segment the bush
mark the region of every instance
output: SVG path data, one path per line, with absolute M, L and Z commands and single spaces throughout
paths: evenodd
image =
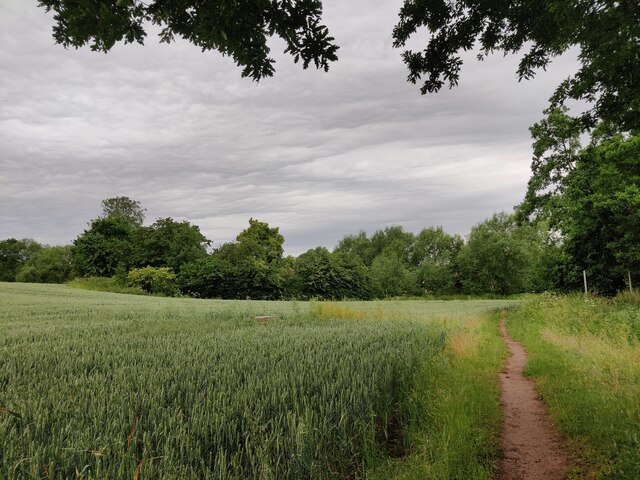
M 16 281 L 20 282 L 41 283 L 63 283 L 69 279 L 71 275 L 72 266 L 71 259 L 71 246 L 42 246 L 38 251 L 21 266 L 16 275 Z
M 130 270 L 127 277 L 127 282 L 129 286 L 137 288 L 149 293 L 170 296 L 177 294 L 176 274 L 169 267 L 145 267 Z

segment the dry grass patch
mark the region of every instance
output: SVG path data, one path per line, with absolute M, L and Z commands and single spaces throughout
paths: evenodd
M 314 303 L 311 307 L 311 313 L 313 318 L 318 319 L 347 319 L 364 320 L 366 317 L 366 312 L 355 310 L 350 308 L 345 305 L 332 302 L 322 302 L 320 303 Z
M 480 329 L 481 323 L 478 317 L 471 317 L 465 326 L 462 330 L 449 336 L 448 343 L 448 347 L 455 357 L 459 359 L 466 358 L 471 358 L 478 354 L 478 345 L 480 341 L 479 331 Z

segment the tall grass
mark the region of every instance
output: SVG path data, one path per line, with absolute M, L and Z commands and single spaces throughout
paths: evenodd
M 122 284 L 114 277 L 78 277 L 66 283 L 71 287 L 85 290 L 127 294 L 146 295 L 147 293 L 140 289 L 127 286 Z
M 373 472 L 372 478 L 376 480 L 447 480 L 451 479 L 468 480 L 492 479 L 496 471 L 496 460 L 499 454 L 500 407 L 497 375 L 506 355 L 506 348 L 499 335 L 497 325 L 500 314 L 496 313 L 490 316 L 471 317 L 460 323 L 447 320 L 449 333 L 446 348 L 425 362 L 416 378 L 411 394 L 412 414 L 413 421 L 408 432 L 413 449 L 407 458 L 399 460 L 391 460 Z
M 559 297 L 543 296 L 533 300 L 509 314 L 508 326 L 513 336 L 524 343 L 531 355 L 526 373 L 534 378 L 555 419 L 574 445 L 578 459 L 577 478 L 621 479 L 640 479 L 640 305 L 637 294 L 626 294 L 612 300 L 580 296 Z

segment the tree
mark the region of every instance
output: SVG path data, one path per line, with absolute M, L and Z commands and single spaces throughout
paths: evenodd
M 589 143 L 583 146 L 565 111 L 555 110 L 547 112 L 547 118 L 532 128 L 535 155 L 533 165 L 533 172 L 525 199 L 518 209 L 521 221 L 538 221 L 545 218 L 561 235 L 563 240 L 564 281 L 567 286 L 575 288 L 581 285 L 582 271 L 586 270 L 591 283 L 600 293 L 613 294 L 625 287 L 625 274 L 629 271 L 636 272 L 640 270 L 640 187 L 640 135 L 623 135 L 605 123 L 597 126 Z
M 252 217 L 249 221 L 249 227 L 241 232 L 236 238 L 237 244 L 243 247 L 244 251 L 269 263 L 275 262 L 281 260 L 284 252 L 283 248 L 284 238 L 279 232 L 279 227 L 269 227 L 268 223 L 255 220 Z
M 358 256 L 366 265 L 370 265 L 375 256 L 374 248 L 365 231 L 361 231 L 355 235 L 347 235 L 340 240 L 334 250 L 334 252 L 350 253 Z
M 44 246 L 23 264 L 17 273 L 16 277 L 16 281 L 22 282 L 39 283 L 63 283 L 69 279 L 72 269 L 72 265 L 71 246 Z
M 461 249 L 458 260 L 464 290 L 469 293 L 480 294 L 487 293 L 505 295 L 534 290 L 535 287 L 532 276 L 544 245 L 543 240 L 534 233 L 532 228 L 517 225 L 514 216 L 501 212 L 476 225 L 472 229 L 467 242 Z
M 457 235 L 449 235 L 440 227 L 423 229 L 416 237 L 410 248 L 410 262 L 417 270 L 418 281 L 424 292 L 439 294 L 456 292 L 459 281 L 459 274 L 457 266 L 457 256 L 464 243 L 463 239 Z
M 404 263 L 408 263 L 411 245 L 415 239 L 412 233 L 404 231 L 403 226 L 394 225 L 375 232 L 371 237 L 372 250 L 375 257 L 381 254 L 385 251 L 389 252 L 393 251 L 398 258 Z
M 342 299 L 367 299 L 371 297 L 371 290 L 370 281 L 367 269 L 359 257 L 352 253 L 337 252 L 332 254 L 325 247 L 318 247 L 302 254 L 295 260 L 294 271 L 295 294 L 300 298 L 308 299 L 312 298 L 337 300 Z
M 248 76 L 256 80 L 273 75 L 275 62 L 269 55 L 268 38 L 274 35 L 281 37 L 286 43 L 285 53 L 291 54 L 296 62 L 301 60 L 305 69 L 312 63 L 318 68 L 328 70 L 330 62 L 337 60 L 336 53 L 338 49 L 325 26 L 321 24 L 322 4 L 321 0 L 244 0 L 240 2 L 232 0 L 93 0 L 80 2 L 76 0 L 39 0 L 39 6 L 54 12 L 53 36 L 56 42 L 65 46 L 78 48 L 88 44 L 92 50 L 107 52 L 118 42 L 143 44 L 146 36 L 146 27 L 150 23 L 159 27 L 160 42 L 171 43 L 177 35 L 206 51 L 215 50 L 232 57 L 238 66 L 242 67 L 242 77 Z
M 387 227 L 382 230 L 377 230 L 369 239 L 365 232 L 360 231 L 357 235 L 349 235 L 340 240 L 333 252 L 353 253 L 360 257 L 364 264 L 369 266 L 373 263 L 374 259 L 386 249 L 392 249 L 402 258 L 404 262 L 408 262 L 408 257 L 411 243 L 413 242 L 413 233 L 404 231 L 402 226 L 395 225 Z
M 32 239 L 25 239 L 19 240 L 14 238 L 10 238 L 5 240 L 0 241 L 0 281 L 11 282 L 16 281 L 16 275 L 20 268 L 34 256 L 43 246 Z
M 546 118 L 529 128 L 534 139 L 533 148 L 532 175 L 529 181 L 524 201 L 517 209 L 517 215 L 519 219 L 542 218 L 549 221 L 551 228 L 558 228 L 563 215 L 561 202 L 563 194 L 566 188 L 565 179 L 574 169 L 581 147 L 581 129 L 580 122 L 568 115 L 568 108 L 550 108 L 545 111 Z
M 182 265 L 206 256 L 206 248 L 209 242 L 200 231 L 198 226 L 192 225 L 187 221 L 177 222 L 170 218 L 159 218 L 150 227 L 139 227 L 133 231 L 132 236 L 135 251 L 133 263 L 141 267 L 149 266 L 156 267 L 168 267 L 177 273 Z
M 177 282 L 181 292 L 188 295 L 201 298 L 247 298 L 237 294 L 236 284 L 233 267 L 230 262 L 222 258 L 218 255 L 213 254 L 184 265 L 180 270 Z
M 479 47 L 479 60 L 494 52 L 517 53 L 527 49 L 520 61 L 517 73 L 519 80 L 532 78 L 538 69 L 544 69 L 553 58 L 575 47 L 579 50 L 580 67 L 574 75 L 560 83 L 551 99 L 552 106 L 561 106 L 568 100 L 585 100 L 593 105 L 581 118 L 582 127 L 591 128 L 599 118 L 611 122 L 624 131 L 640 130 L 640 6 L 638 0 L 549 0 L 500 0 L 484 1 L 462 0 L 406 0 L 400 12 L 400 19 L 393 32 L 394 46 L 400 48 L 420 29 L 425 27 L 431 35 L 424 51 L 405 50 L 402 57 L 409 70 L 408 81 L 416 83 L 424 78 L 421 89 L 422 93 L 439 91 L 445 84 L 452 88 L 458 84 L 462 62 L 459 52 Z
M 284 238 L 277 227 L 271 228 L 267 223 L 249 219 L 249 227 L 236 236 L 236 242 L 224 244 L 212 252 L 210 256 L 185 265 L 180 272 L 179 285 L 183 292 L 205 297 L 233 298 L 244 299 L 281 299 L 284 289 L 284 280 L 281 274 Z
M 399 244 L 396 242 L 376 256 L 370 267 L 370 272 L 375 295 L 379 298 L 420 294 L 417 284 L 415 272 L 409 266 L 396 247 Z
M 118 217 L 124 219 L 133 227 L 140 227 L 144 221 L 146 209 L 142 208 L 141 203 L 123 195 L 118 197 L 109 198 L 102 201 L 103 214 L 103 218 L 114 217 Z
M 128 221 L 121 217 L 108 217 L 97 219 L 91 222 L 90 228 L 86 230 L 74 240 L 72 251 L 74 270 L 81 276 L 96 276 L 109 277 L 115 275 L 119 270 L 123 270 L 125 274 L 133 263 L 132 227 Z

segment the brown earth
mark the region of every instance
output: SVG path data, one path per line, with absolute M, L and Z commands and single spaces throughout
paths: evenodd
M 569 460 L 566 447 L 558 431 L 550 420 L 545 406 L 537 393 L 532 381 L 523 376 L 527 355 L 522 345 L 512 340 L 507 331 L 504 319 L 500 320 L 500 330 L 511 354 L 506 363 L 504 372 L 500 374 L 501 398 L 503 409 L 503 423 L 501 439 L 504 456 L 500 465 L 499 480 L 565 480 L 569 470 Z

